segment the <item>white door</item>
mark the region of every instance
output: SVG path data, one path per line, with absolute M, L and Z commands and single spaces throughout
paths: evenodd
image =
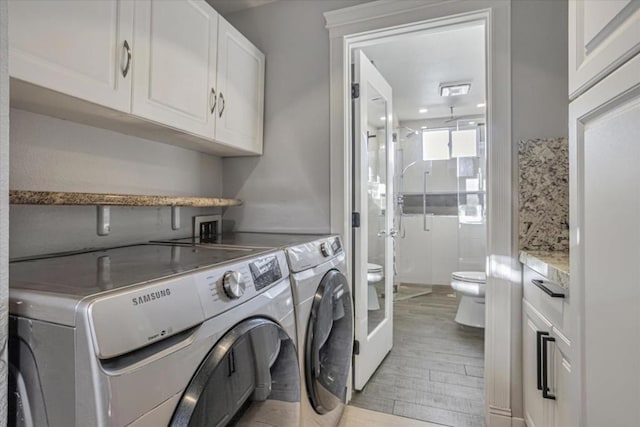
M 264 55 L 238 31 L 220 16 L 219 23 L 218 50 L 218 66 L 217 87 L 219 91 L 215 140 L 255 154 L 262 154 L 265 59 Z
M 133 112 L 137 116 L 167 125 L 206 138 L 213 139 L 215 131 L 215 119 L 217 94 L 216 81 L 217 13 L 202 0 L 170 1 L 160 1 L 140 0 L 135 2 L 135 34 Z
M 571 260 L 571 317 L 576 324 L 572 329 L 577 333 L 571 337 L 575 353 L 571 356 L 574 368 L 572 396 L 576 396 L 579 418 L 576 424 L 584 427 L 640 425 L 640 290 L 638 283 L 640 275 L 640 192 L 638 188 L 640 178 L 640 53 L 571 103 L 569 109 Z
M 354 51 L 354 83 L 359 89 L 359 94 L 353 101 L 354 115 L 354 169 L 353 173 L 354 193 L 354 210 L 360 213 L 360 227 L 354 229 L 354 265 L 353 282 L 355 306 L 355 335 L 357 346 L 354 362 L 354 385 L 357 390 L 361 390 L 392 347 L 393 327 L 393 235 L 393 199 L 394 149 L 391 135 L 392 121 L 392 89 L 363 53 Z M 375 264 L 379 271 L 371 274 L 372 286 L 368 286 L 368 264 Z
M 9 7 L 10 76 L 14 78 L 120 111 L 129 112 L 131 104 L 131 59 L 128 54 L 132 50 L 133 20 L 133 3 L 129 1 L 111 0 L 98 1 L 52 0 L 45 1 L 25 0 L 10 0 Z

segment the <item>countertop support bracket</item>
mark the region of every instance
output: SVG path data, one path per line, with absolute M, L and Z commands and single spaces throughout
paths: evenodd
M 176 230 L 180 229 L 180 207 L 178 206 L 172 206 L 171 209 L 171 224 L 172 230 Z

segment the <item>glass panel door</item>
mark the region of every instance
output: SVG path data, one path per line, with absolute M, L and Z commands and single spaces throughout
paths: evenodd
M 394 148 L 391 135 L 392 125 L 392 91 L 389 85 L 361 51 L 354 51 L 354 82 L 359 85 L 360 94 L 353 102 L 354 114 L 354 210 L 360 212 L 361 220 L 360 227 L 354 230 L 354 283 L 356 322 L 355 335 L 359 345 L 359 352 L 354 359 L 354 383 L 356 389 L 361 390 L 392 347 L 393 318 L 392 303 L 394 269 L 393 264 L 393 177 L 394 168 L 393 163 Z

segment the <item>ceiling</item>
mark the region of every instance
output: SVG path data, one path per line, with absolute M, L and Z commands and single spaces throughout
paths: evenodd
M 275 0 L 206 0 L 216 11 L 222 15 L 225 15 L 242 10 L 260 6 L 277 1 Z
M 441 118 L 450 116 L 450 106 L 454 107 L 454 116 L 476 116 L 485 114 L 485 108 L 476 106 L 486 101 L 484 24 L 478 23 L 444 30 L 440 29 L 428 33 L 396 39 L 392 41 L 363 48 L 364 52 L 392 87 L 393 93 L 393 110 L 399 121 Z M 440 97 L 440 83 L 471 82 L 469 95 L 450 97 Z M 420 108 L 428 108 L 428 113 L 419 113 Z

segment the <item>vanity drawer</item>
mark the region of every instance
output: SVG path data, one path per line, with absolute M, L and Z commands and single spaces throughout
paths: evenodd
M 524 299 L 539 311 L 553 326 L 557 330 L 568 338 L 572 339 L 572 328 L 569 319 L 569 310 L 570 296 L 569 289 L 563 288 L 559 285 L 550 281 L 544 276 L 538 273 L 527 266 L 523 266 L 523 289 Z

